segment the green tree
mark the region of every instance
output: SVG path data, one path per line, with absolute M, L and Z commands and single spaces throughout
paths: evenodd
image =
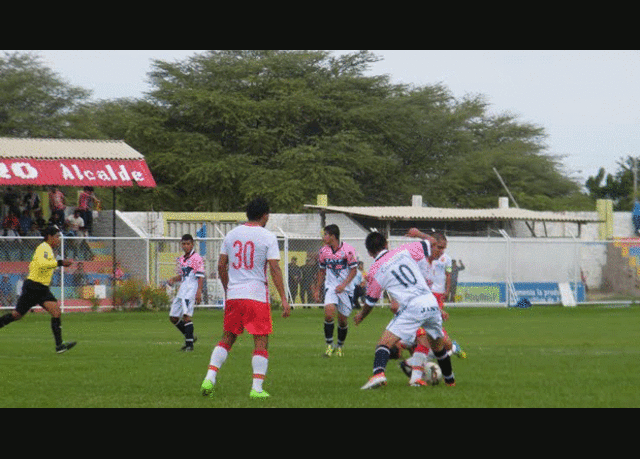
M 317 194 L 328 194 L 330 203 L 344 205 L 408 205 L 411 194 L 420 194 L 432 206 L 493 207 L 504 191 L 492 168 L 497 168 L 521 206 L 534 209 L 593 208 L 592 198 L 580 192 L 580 186 L 562 174 L 559 160 L 546 152 L 544 128 L 519 122 L 513 115 L 488 115 L 484 96 L 469 96 L 458 101 L 442 83 L 417 87 L 390 84 L 388 76 L 366 76 L 369 66 L 380 58 L 365 50 L 337 57 L 327 51 L 226 50 L 210 51 L 175 62 L 154 61 L 149 76 L 153 90 L 140 100 L 120 100 L 78 105 L 76 99 L 63 110 L 65 122 L 57 135 L 121 139 L 144 154 L 159 187 L 152 189 L 121 189 L 117 204 L 126 210 L 237 211 L 255 194 L 269 198 L 274 212 L 300 212 L 304 204 L 315 202 Z M 38 135 L 24 127 L 24 135 Z
M 612 199 L 614 210 L 619 211 L 632 211 L 634 204 L 634 195 L 633 197 L 635 175 L 634 172 L 634 158 L 629 156 L 617 162 L 619 167 L 615 174 L 607 174 L 605 179 L 605 169 L 601 168 L 596 176 L 591 176 L 587 179 L 586 186 L 592 199 Z M 636 163 L 639 158 L 635 158 Z
M 15 137 L 48 137 L 57 138 L 66 137 L 79 133 L 71 127 L 71 111 L 90 96 L 90 91 L 68 84 L 56 74 L 42 64 L 38 57 L 31 53 L 6 53 L 0 57 L 0 135 Z

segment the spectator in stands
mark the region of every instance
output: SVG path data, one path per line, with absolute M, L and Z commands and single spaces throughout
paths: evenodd
M 13 285 L 11 284 L 9 276 L 5 274 L 0 282 L 0 306 L 12 306 L 14 303 L 16 298 L 15 298 Z
M 26 235 L 30 231 L 33 220 L 32 219 L 29 210 L 25 208 L 22 212 L 19 221 L 19 233 L 22 235 Z
M 93 187 L 89 186 L 85 186 L 82 193 L 79 195 L 78 202 L 78 208 L 82 211 L 81 216 L 85 223 L 85 228 L 88 235 L 92 235 L 93 211 L 94 208 L 98 208 L 101 202 L 95 195 Z
M 73 214 L 70 214 L 65 221 L 65 235 L 71 238 L 67 240 L 67 245 L 64 247 L 69 249 L 69 257 L 71 257 L 71 252 L 73 252 L 75 258 L 80 259 L 85 258 L 82 253 L 84 250 L 83 241 L 75 238 L 82 237 L 86 235 L 84 220 L 80 215 L 81 213 L 80 209 L 75 209 Z
M 3 198 L 3 203 L 5 207 L 5 215 L 10 211 L 14 213 L 14 215 L 20 215 L 20 210 L 18 204 L 19 197 L 18 194 L 13 187 L 10 186 L 6 188 Z
M 36 222 L 32 220 L 31 226 L 25 235 L 25 236 L 30 237 L 35 237 L 39 238 L 43 236 L 42 235 L 38 226 Z
M 64 220 L 60 218 L 60 213 L 52 213 L 47 225 L 48 226 L 55 226 L 59 228 L 57 229 L 63 230 L 64 226 Z
M 22 247 L 22 253 L 21 260 L 29 260 L 29 256 L 36 249 L 40 242 L 42 235 L 35 221 L 32 221 L 31 226 L 24 236 Z
M 77 266 L 75 272 L 71 276 L 71 281 L 76 293 L 76 298 L 83 298 L 82 294 L 84 286 L 88 285 L 88 277 L 84 269 L 82 262 L 77 262 Z
M 51 186 L 48 196 L 49 198 L 49 205 L 52 215 L 58 215 L 58 222 L 64 222 L 66 205 L 66 198 L 64 194 L 55 186 Z
M 7 215 L 4 219 L 2 224 L 4 236 L 19 236 L 20 223 L 18 218 L 14 212 L 10 209 Z
M 34 212 L 33 219 L 33 223 L 35 223 L 38 230 L 41 231 L 47 226 L 47 223 L 42 216 L 42 209 L 36 209 Z
M 22 202 L 24 209 L 28 211 L 30 216 L 34 216 L 36 210 L 41 210 L 40 204 L 40 199 L 37 193 L 33 191 L 33 187 L 29 186 L 26 193 L 23 197 Z
M 318 263 L 317 254 L 309 252 L 307 255 L 306 261 L 302 268 L 302 279 L 300 296 L 302 304 L 307 304 L 314 303 L 313 290 L 312 290 L 317 278 L 318 269 Z
M 290 262 L 288 265 L 288 281 L 289 289 L 291 297 L 291 302 L 295 304 L 298 294 L 298 289 L 300 284 L 302 280 L 302 268 L 297 263 L 297 257 L 292 257 Z
M 68 215 L 65 221 L 67 234 L 69 236 L 75 237 L 86 236 L 86 233 L 84 229 L 85 225 L 84 219 L 81 217 L 82 212 L 80 208 L 76 208 L 73 214 Z
M 463 260 L 452 260 L 452 267 L 451 276 L 449 297 L 448 301 L 453 303 L 455 302 L 455 298 L 458 280 L 458 275 L 459 271 L 466 269 L 462 261 Z

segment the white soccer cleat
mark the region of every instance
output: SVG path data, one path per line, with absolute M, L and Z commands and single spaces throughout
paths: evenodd
M 380 373 L 373 376 L 368 380 L 366 384 L 360 388 L 364 390 L 369 389 L 374 389 L 383 386 L 387 384 L 387 380 L 385 375 L 384 373 Z

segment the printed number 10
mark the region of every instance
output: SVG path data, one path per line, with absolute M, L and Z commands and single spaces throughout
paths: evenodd
M 244 267 L 246 269 L 253 269 L 254 265 L 255 244 L 251 241 L 248 241 L 243 245 L 241 241 L 237 240 L 233 243 L 233 247 L 238 249 L 234 256 L 236 260 L 231 266 L 236 269 L 240 269 Z
M 398 281 L 400 283 L 406 288 L 410 285 L 408 284 L 414 285 L 418 282 L 412 270 L 407 265 L 401 264 L 398 269 L 399 273 L 394 270 L 390 271 L 393 275 Z

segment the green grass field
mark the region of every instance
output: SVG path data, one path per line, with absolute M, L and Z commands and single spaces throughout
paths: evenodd
M 0 330 L 0 407 L 127 407 L 190 408 L 275 407 L 279 408 L 460 407 L 640 407 L 640 307 L 613 308 L 589 306 L 573 308 L 535 306 L 529 309 L 501 309 L 452 308 L 445 328 L 467 351 L 468 359 L 452 358 L 458 385 L 417 388 L 407 387 L 407 379 L 392 360 L 387 368 L 388 386 L 367 392 L 359 389 L 371 375 L 374 346 L 391 316 L 388 309 L 374 310 L 358 328 L 351 324 L 343 358 L 321 358 L 324 347 L 321 309 L 296 309 L 287 320 L 274 311 L 274 331 L 270 343 L 270 365 L 264 388 L 272 394 L 268 400 L 250 400 L 252 339 L 247 333 L 240 337 L 219 374 L 215 400 L 200 396 L 199 387 L 205 374 L 212 349 L 222 334 L 222 311 L 197 309 L 194 320 L 199 340 L 193 353 L 179 353 L 183 338 L 170 323 L 166 312 L 130 312 L 76 313 L 63 315 L 63 335 L 66 340 L 78 340 L 78 346 L 65 354 L 55 355 L 48 314 L 32 314 Z

